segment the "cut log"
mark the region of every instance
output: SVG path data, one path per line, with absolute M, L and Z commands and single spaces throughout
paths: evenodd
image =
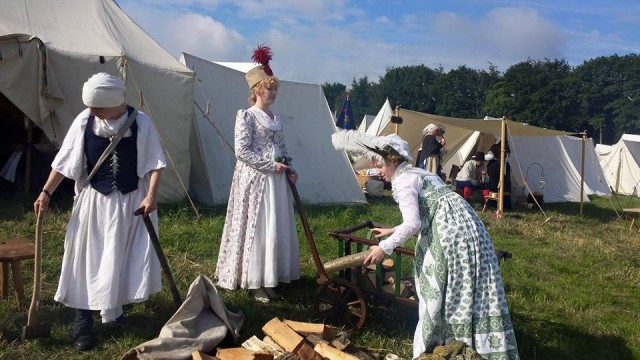
M 276 343 L 273 339 L 268 336 L 265 336 L 262 341 L 269 346 L 273 347 L 275 349 L 280 352 L 285 353 L 286 351 Z
M 386 258 L 382 260 L 381 264 L 383 269 L 386 270 L 392 270 L 394 265 L 394 263 L 393 259 L 387 258 Z M 366 267 L 367 269 L 375 271 L 376 269 L 376 265 L 374 264 L 372 264 Z
M 406 283 L 402 280 L 400 283 L 400 292 L 399 296 L 402 297 L 408 298 L 412 293 L 411 289 L 411 285 Z M 395 295 L 395 289 L 396 285 L 394 284 L 386 284 L 381 287 L 381 290 L 387 293 Z
M 327 274 L 363 265 L 365 258 L 367 257 L 371 250 L 367 250 L 355 254 L 344 256 L 334 260 L 324 263 L 324 268 Z
M 323 360 L 323 357 L 314 350 L 308 343 L 304 342 L 303 343 L 294 354 L 298 355 L 301 359 L 306 360 Z
M 304 339 L 297 333 L 283 322 L 277 318 L 274 318 L 262 327 L 263 332 L 276 342 L 278 345 L 286 351 L 295 353 L 298 348 L 304 343 Z
M 217 350 L 215 359 L 220 360 L 273 360 L 274 356 L 267 353 L 257 352 L 241 347 L 237 348 L 219 349 Z
M 264 342 L 255 336 L 253 336 L 241 344 L 243 345 L 241 347 L 258 352 L 264 352 L 272 354 L 276 357 L 283 354 L 285 352 L 280 348 Z
M 326 344 L 322 343 L 318 343 L 315 347 L 314 350 L 323 357 L 332 360 L 360 360 L 354 356 L 334 348 Z
M 216 358 L 212 356 L 199 352 L 201 351 L 196 350 L 192 352 L 192 359 L 195 360 L 215 360 Z
M 336 331 L 331 327 L 324 324 L 316 323 L 301 322 L 289 320 L 284 320 L 284 323 L 292 329 L 301 335 L 305 336 L 312 335 L 317 335 L 328 341 L 332 340 Z

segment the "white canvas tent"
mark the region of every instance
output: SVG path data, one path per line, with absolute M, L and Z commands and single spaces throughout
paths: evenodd
M 375 117 L 366 129 L 365 133 L 374 136 L 381 134 L 382 129 L 385 129 L 389 124 L 394 125 L 390 121 L 393 114 L 393 108 L 392 110 L 388 97 Z
M 105 72 L 121 76 L 125 81 L 127 88 L 127 102 L 149 114 L 160 134 L 169 162 L 169 169 L 163 172 L 159 196 L 160 201 L 174 201 L 184 197 L 185 192 L 180 182 L 188 183 L 190 166 L 189 137 L 191 129 L 194 76 L 192 72 L 163 49 L 139 27 L 112 0 L 3 0 L 0 5 L 0 91 L 57 145 L 61 143 L 72 121 L 84 108 L 81 97 L 82 84 L 94 73 Z
M 540 164 L 545 175 L 544 198 L 545 202 L 580 201 L 581 139 L 574 140 L 563 132 L 541 128 L 507 120 L 507 125 L 512 145 L 512 153 L 509 161 L 512 167 L 512 175 L 515 181 L 516 195 L 525 195 L 523 179 L 528 168 L 535 163 Z M 485 151 L 500 138 L 502 119 L 462 119 L 439 116 L 400 109 L 399 114 L 403 119 L 403 123 L 397 127 L 397 134 L 409 142 L 414 158 L 421 145 L 422 131 L 430 122 L 446 127 L 445 137 L 447 142 L 444 163 L 447 174 L 452 164 L 460 165 L 470 158 L 474 151 Z M 583 200 L 588 201 L 586 195 L 595 194 L 602 195 L 610 193 L 605 179 L 598 165 L 592 143 L 587 143 L 585 147 L 585 183 Z M 534 164 L 535 169 L 530 169 L 527 180 L 532 191 L 539 191 L 541 168 Z M 385 135 L 395 132 L 395 125 L 388 120 L 377 135 Z M 522 174 L 518 168 L 519 163 Z
M 227 202 L 234 169 L 235 157 L 233 150 L 235 118 L 237 110 L 249 107 L 247 101 L 249 93 L 244 73 L 256 65 L 249 63 L 215 63 L 183 53 L 180 60 L 195 72 L 198 80 L 195 88 L 194 133 L 192 140 L 192 158 L 191 191 L 197 199 L 206 204 L 219 204 Z M 366 200 L 358 184 L 346 154 L 334 150 L 331 144 L 331 134 L 337 131 L 322 89 L 319 85 L 280 80 L 278 98 L 272 108 L 275 113 L 282 115 L 286 144 L 295 169 L 299 172 L 298 187 L 303 201 L 310 203 L 364 203 Z
M 364 115 L 364 116 L 357 130 L 360 132 L 366 133 L 366 131 L 367 129 L 374 120 L 375 118 L 375 116 L 371 115 Z
M 601 157 L 600 164 L 609 183 L 614 191 L 619 194 L 640 196 L 640 135 L 624 134 L 618 142 L 610 148 L 609 152 Z

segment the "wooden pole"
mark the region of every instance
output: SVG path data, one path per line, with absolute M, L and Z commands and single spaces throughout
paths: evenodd
M 394 116 L 399 116 L 399 106 L 397 105 L 394 112 Z M 398 132 L 398 128 L 399 124 L 397 123 L 395 123 L 395 133 L 397 136 Z
M 580 215 L 583 215 L 583 201 L 584 193 L 585 161 L 585 149 L 587 136 L 586 131 L 583 131 L 582 136 L 582 145 L 581 149 L 582 153 L 581 164 L 581 174 L 580 195 Z
M 24 194 L 28 194 L 30 191 L 31 164 L 32 155 L 31 150 L 33 139 L 32 140 L 33 134 L 33 125 L 32 121 L 25 116 L 25 118 L 28 122 L 27 129 L 27 142 L 25 152 L 26 150 L 25 169 L 24 190 Z
M 503 213 L 504 187 L 505 160 L 506 158 L 506 133 L 507 129 L 506 118 L 503 116 L 501 120 L 501 141 L 500 164 L 499 191 L 499 196 L 497 210 L 497 214 L 496 218 L 501 218 Z

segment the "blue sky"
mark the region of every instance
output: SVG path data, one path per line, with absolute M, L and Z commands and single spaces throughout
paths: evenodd
M 184 52 L 212 61 L 250 61 L 250 53 L 258 43 L 267 43 L 274 52 L 272 67 L 276 75 L 282 79 L 315 83 L 336 82 L 350 85 L 353 79 L 365 76 L 376 83 L 389 67 L 423 64 L 432 68 L 442 67 L 447 70 L 464 65 L 477 69 L 487 69 L 491 62 L 504 72 L 509 66 L 530 58 L 534 60 L 564 58 L 572 65 L 578 65 L 591 58 L 616 54 L 640 53 L 640 2 L 633 0 L 598 1 L 594 0 L 537 0 L 527 1 L 481 0 L 440 1 L 428 0 L 123 0 L 116 0 L 123 10 L 175 57 Z

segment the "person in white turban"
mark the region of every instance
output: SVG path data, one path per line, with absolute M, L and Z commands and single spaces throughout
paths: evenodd
M 47 211 L 50 198 L 65 176 L 75 181 L 76 195 L 66 234 L 61 273 L 55 300 L 76 310 L 73 334 L 74 345 L 79 351 L 89 350 L 97 344 L 93 327 L 93 311 L 99 311 L 103 322 L 111 328 L 120 326 L 124 323 L 122 306 L 129 303 L 144 301 L 152 294 L 161 290 L 160 266 L 142 218 L 148 215 L 157 231 L 157 194 L 161 171 L 167 165 L 158 135 L 148 115 L 125 104 L 125 84 L 117 77 L 103 72 L 90 77 L 83 86 L 82 99 L 87 108 L 75 118 L 52 165 L 52 170 L 34 205 L 34 212 Z M 88 182 L 88 176 L 112 138 L 127 121 L 130 116 L 134 119 L 115 148 Z M 144 208 L 143 216 L 134 216 L 134 210 Z
M 368 157 L 385 180 L 392 183 L 393 198 L 398 204 L 402 217 L 402 223 L 394 227 L 370 229 L 380 243 L 370 247 L 370 252 L 364 262 L 364 266 L 378 263 L 417 233 L 414 267 L 416 291 L 418 298 L 419 317 L 413 340 L 413 359 L 424 353 L 433 351 L 434 347 L 459 339 L 471 346 L 484 358 L 515 360 L 519 358 L 514 329 L 511 321 L 497 256 L 486 228 L 474 209 L 436 175 L 408 164 L 411 159 L 408 143 L 396 135 L 372 136 L 354 131 L 341 131 L 332 135 L 332 141 L 335 148 Z

